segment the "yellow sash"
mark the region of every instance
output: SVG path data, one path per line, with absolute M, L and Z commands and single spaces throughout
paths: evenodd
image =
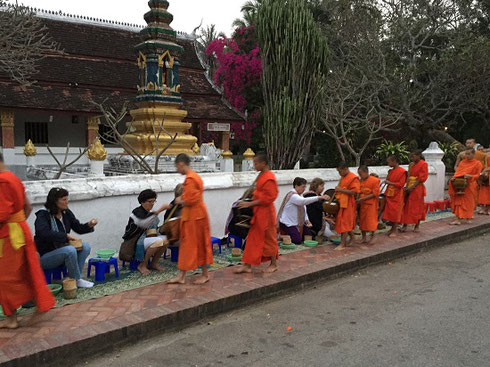
M 25 236 L 22 228 L 19 223 L 26 221 L 24 210 L 21 210 L 10 217 L 7 222 L 7 225 L 9 229 L 9 237 L 12 247 L 16 250 L 20 249 L 21 247 L 25 246 Z M 0 240 L 0 257 L 4 256 L 3 255 L 3 245 L 5 241 L 5 237 Z
M 386 197 L 394 197 L 395 195 L 395 186 L 391 185 L 390 184 L 387 188 L 385 193 Z

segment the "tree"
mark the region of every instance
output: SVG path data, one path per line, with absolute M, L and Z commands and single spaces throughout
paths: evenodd
M 315 130 L 321 118 L 324 93 L 326 85 L 326 75 L 328 71 L 328 48 L 327 41 L 314 19 L 305 1 L 264 0 L 257 13 L 257 31 L 263 66 L 262 79 L 264 106 L 263 110 L 265 143 L 271 166 L 275 169 L 292 169 L 300 159 L 305 149 L 310 143 Z
M 478 7 L 482 2 L 471 2 L 463 0 L 380 0 L 381 12 L 384 18 L 384 27 L 386 31 L 384 35 L 385 53 L 392 76 L 392 102 L 401 111 L 404 134 L 427 136 L 444 141 L 454 140 L 446 131 L 461 121 L 465 124 L 467 116 L 488 116 L 490 112 L 488 97 L 490 86 L 490 78 L 488 74 L 489 58 L 477 49 L 487 49 L 488 38 L 483 38 L 473 31 L 480 24 L 474 14 L 485 14 Z
M 390 81 L 388 76 L 386 63 L 381 43 L 381 32 L 382 26 L 380 12 L 367 0 L 343 0 L 329 3 L 328 11 L 330 15 L 329 24 L 325 27 L 331 50 L 331 59 L 327 90 L 325 94 L 324 105 L 325 116 L 319 130 L 332 138 L 336 145 L 342 160 L 347 161 L 345 152 L 351 155 L 356 165 L 360 165 L 363 154 L 373 141 L 381 138 L 380 133 L 395 125 L 401 114 L 392 111 L 386 99 L 390 92 Z
M 43 24 L 41 19 L 35 16 L 32 10 L 17 3 L 8 3 L 4 0 L 0 0 L 0 73 L 6 74 L 9 78 L 25 86 L 32 84 L 32 77 L 38 73 L 38 62 L 45 57 L 48 52 L 58 51 L 58 44 L 51 39 L 47 33 L 47 29 Z
M 242 28 L 251 26 L 257 24 L 257 16 L 258 10 L 264 1 L 265 0 L 251 0 L 245 2 L 241 9 L 243 17 L 242 19 L 239 18 L 235 19 L 232 25 L 235 28 Z
M 206 51 L 209 45 L 214 41 L 219 38 L 226 37 L 223 33 L 216 30 L 216 24 L 211 24 L 205 28 L 200 28 L 200 32 L 196 40 L 197 42 L 197 47 L 203 61 L 208 72 L 210 77 L 214 77 L 215 68 L 216 68 L 214 55 L 208 55 Z

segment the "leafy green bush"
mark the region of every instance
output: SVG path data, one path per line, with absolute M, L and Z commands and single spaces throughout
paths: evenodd
M 391 141 L 384 140 L 384 142 L 379 145 L 377 149 L 375 154 L 379 164 L 386 165 L 386 160 L 388 156 L 393 155 L 397 157 L 400 164 L 405 164 L 409 162 L 409 158 L 410 154 L 407 144 L 403 141 L 399 143 L 394 143 Z
M 451 143 L 447 142 L 438 142 L 439 147 L 444 153 L 443 161 L 446 166 L 447 171 L 449 172 L 453 172 L 456 159 L 459 152 L 459 144 L 456 142 Z

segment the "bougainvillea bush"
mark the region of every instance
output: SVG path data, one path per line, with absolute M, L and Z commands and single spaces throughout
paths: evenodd
M 262 105 L 262 94 L 260 80 L 261 80 L 262 66 L 259 47 L 256 38 L 254 26 L 238 28 L 231 38 L 227 38 L 221 37 L 211 42 L 205 52 L 209 55 L 215 55 L 217 67 L 214 77 L 214 81 L 222 89 L 225 97 L 233 107 L 243 113 L 247 112 L 248 116 L 248 121 L 244 124 L 234 124 L 231 129 L 235 135 L 235 140 L 245 141 L 249 144 L 252 138 L 252 133 L 254 129 L 259 123 L 261 118 L 260 109 Z

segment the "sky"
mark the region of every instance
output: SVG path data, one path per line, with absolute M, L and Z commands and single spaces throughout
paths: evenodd
M 169 0 L 170 4 L 169 10 L 174 16 L 174 20 L 171 25 L 175 30 L 191 33 L 203 20 L 203 25 L 216 24 L 218 30 L 230 35 L 232 31 L 231 25 L 234 19 L 240 17 L 240 9 L 245 0 Z M 59 11 L 74 14 L 145 25 L 143 15 L 149 10 L 147 0 L 19 0 L 19 2 L 27 6 L 49 10 Z M 12 2 L 15 0 L 7 0 Z

